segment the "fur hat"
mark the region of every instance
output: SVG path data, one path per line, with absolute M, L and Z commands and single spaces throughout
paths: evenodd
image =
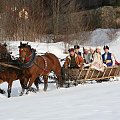
M 74 45 L 74 49 L 79 49 L 81 47 L 78 45 Z
M 71 48 L 67 51 L 70 52 L 74 52 L 74 48 Z
M 91 50 L 95 50 L 95 47 L 90 47 Z
M 90 48 L 88 47 L 84 47 L 84 50 L 88 50 L 89 52 Z
M 101 47 L 99 46 L 97 46 L 96 49 L 101 49 Z
M 104 48 L 104 50 L 107 49 L 109 50 L 109 47 L 108 46 L 104 46 L 103 50 Z

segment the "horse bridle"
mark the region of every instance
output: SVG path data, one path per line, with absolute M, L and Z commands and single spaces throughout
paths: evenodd
M 32 52 L 31 54 L 27 54 L 30 52 L 24 50 L 22 47 L 19 51 L 22 52 L 22 51 L 26 52 L 26 53 L 25 57 L 22 57 L 20 56 L 24 62 L 26 59 L 26 58 L 30 58 L 32 56 Z

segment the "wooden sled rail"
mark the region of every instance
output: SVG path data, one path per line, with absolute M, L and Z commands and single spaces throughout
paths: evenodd
M 65 73 L 66 77 L 66 81 L 67 79 L 81 81 L 96 80 L 102 80 L 111 78 L 115 77 L 119 77 L 120 75 L 120 66 L 111 66 L 113 67 L 109 67 L 105 68 L 104 72 L 99 71 L 91 68 L 84 68 L 80 70 L 81 69 L 66 69 L 65 71 L 66 75 Z

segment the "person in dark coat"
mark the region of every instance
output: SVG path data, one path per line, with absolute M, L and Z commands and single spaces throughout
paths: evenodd
M 81 52 L 79 51 L 80 47 L 79 45 L 75 45 L 74 47 L 75 53 L 81 56 Z
M 105 52 L 106 53 L 102 54 L 102 57 L 103 63 L 107 65 L 107 66 L 111 66 L 114 65 L 114 55 L 113 54 L 109 52 L 109 47 L 108 46 L 104 46 L 104 48 L 103 48 Z

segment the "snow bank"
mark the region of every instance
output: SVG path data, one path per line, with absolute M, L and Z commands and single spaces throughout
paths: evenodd
M 108 44 L 113 41 L 114 42 L 120 35 L 119 33 L 120 31 L 119 29 L 103 29 L 99 28 L 101 29 L 97 29 L 92 32 L 90 36 L 88 42 L 87 40 L 86 45 L 93 46 L 102 46 Z
M 66 55 L 63 54 L 64 50 L 64 43 L 63 42 L 55 43 L 47 43 L 33 42 L 28 42 L 29 46 L 30 44 L 32 48 L 36 49 L 37 54 L 39 55 L 43 54 L 47 52 L 50 52 L 54 54 L 60 58 L 61 56 L 61 59 L 63 55 L 63 57 Z M 12 55 L 18 57 L 19 50 L 18 47 L 20 44 L 20 42 L 18 41 L 6 41 L 6 42 L 8 46 L 8 50 L 11 51 L 12 51 Z M 27 41 L 22 41 L 23 43 L 27 43 Z

